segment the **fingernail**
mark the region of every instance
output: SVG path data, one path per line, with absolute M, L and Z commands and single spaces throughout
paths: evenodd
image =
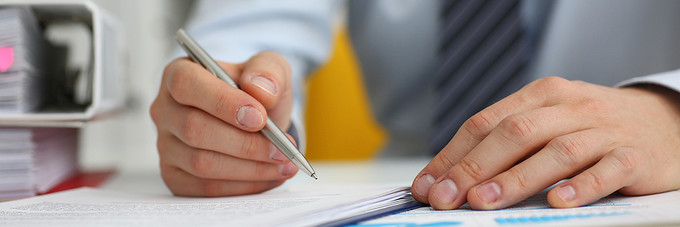
M 435 178 L 431 175 L 430 174 L 427 174 L 423 175 L 416 181 L 415 186 L 415 193 L 422 197 L 427 197 L 430 189 L 434 182 L 435 182 Z
M 270 150 L 270 158 L 276 161 L 282 161 L 287 160 L 287 157 L 281 152 L 273 145 L 270 145 L 269 152 Z
M 488 203 L 492 203 L 496 201 L 499 197 L 501 192 L 501 189 L 499 185 L 493 182 L 492 182 L 481 185 L 477 191 L 478 195 L 484 202 Z
M 276 96 L 276 87 L 273 81 L 267 78 L 262 76 L 257 75 L 251 77 L 250 81 L 255 85 L 274 96 Z
M 282 164 L 278 166 L 280 174 L 284 176 L 292 175 L 292 174 L 296 173 L 298 169 L 297 168 L 292 162 L 288 162 L 290 163 Z
M 569 185 L 565 186 L 561 186 L 557 188 L 557 194 L 564 202 L 568 202 L 574 199 L 575 197 L 575 191 L 573 187 Z
M 439 201 L 443 203 L 448 204 L 452 203 L 456 196 L 458 191 L 456 185 L 452 180 L 448 179 L 447 179 L 440 182 L 435 186 L 434 191 L 434 195 Z
M 248 128 L 252 128 L 259 127 L 263 122 L 263 118 L 261 113 L 255 108 L 251 106 L 247 105 L 239 108 L 237 112 L 237 120 L 239 124 L 243 126 Z

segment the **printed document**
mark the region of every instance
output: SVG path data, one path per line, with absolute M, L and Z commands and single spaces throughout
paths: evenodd
M 375 215 L 421 205 L 413 200 L 407 187 L 374 187 L 357 186 L 344 188 L 328 187 L 309 187 L 301 191 L 293 190 L 242 196 L 215 198 L 195 198 L 153 195 L 130 194 L 89 188 L 85 188 L 9 202 L 0 203 L 0 226 L 296 226 L 339 225 L 359 221 L 354 218 L 368 218 L 366 214 Z
M 416 202 L 409 196 L 407 187 L 379 187 L 338 185 L 334 186 L 293 188 L 253 195 L 217 198 L 194 198 L 154 195 L 133 194 L 85 188 L 9 202 L 0 203 L 0 226 L 231 226 L 308 226 L 353 224 L 357 226 L 512 226 L 520 225 L 543 226 L 612 226 L 669 225 L 680 224 L 680 190 L 653 195 L 632 197 L 617 195 L 610 196 L 587 206 L 567 209 L 550 208 L 545 198 L 546 193 L 540 193 L 510 208 L 493 211 L 474 211 L 465 206 L 459 209 L 447 211 L 437 211 Z
M 517 226 L 655 226 L 661 225 L 666 226 L 680 226 L 680 191 L 675 191 L 652 195 L 631 197 L 619 195 L 609 196 L 589 205 L 581 207 L 564 209 L 551 208 L 546 200 L 547 190 L 506 209 L 491 211 L 483 211 L 471 210 L 467 204 L 460 209 L 445 211 L 436 211 L 429 207 L 424 207 L 364 222 L 354 226 L 368 226 L 372 227 L 393 226 L 406 226 L 410 227 L 423 226 Z

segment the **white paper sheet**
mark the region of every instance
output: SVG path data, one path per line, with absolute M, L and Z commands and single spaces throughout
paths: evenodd
M 409 227 L 424 226 L 436 227 L 441 226 L 516 226 L 520 225 L 539 226 L 642 226 L 659 225 L 680 226 L 680 191 L 675 191 L 647 196 L 631 197 L 616 195 L 610 196 L 590 205 L 582 207 L 565 209 L 552 209 L 546 201 L 546 190 L 516 205 L 506 209 L 493 211 L 477 211 L 466 208 L 448 211 L 436 211 L 429 207 L 424 207 L 393 215 L 364 222 L 353 226 L 368 226 L 372 227 L 393 226 L 405 226 Z
M 351 217 L 365 212 L 361 208 L 369 207 L 359 203 L 372 196 L 371 201 L 367 204 L 378 204 L 378 202 L 391 202 L 406 195 L 409 190 L 397 190 L 393 187 L 351 187 L 347 188 L 310 188 L 300 191 L 294 190 L 235 197 L 213 198 L 193 198 L 152 195 L 130 194 L 86 188 L 10 202 L 0 203 L 0 226 L 205 226 L 302 226 L 322 224 L 334 219 Z
M 10 202 L 0 203 L 0 226 L 208 226 L 307 226 L 323 224 L 332 219 L 354 217 L 365 212 L 368 205 L 382 203 L 387 204 L 402 196 L 398 191 L 404 187 L 337 186 L 311 187 L 307 186 L 255 195 L 219 198 L 192 198 L 156 195 L 131 194 L 86 188 Z M 464 208 L 450 211 L 435 211 L 428 207 L 419 208 L 360 223 L 356 226 L 512 226 L 529 224 L 533 226 L 576 226 L 669 225 L 680 224 L 680 190 L 654 195 L 635 197 L 611 196 L 585 207 L 566 209 L 549 208 L 543 192 L 508 209 L 493 211 L 476 211 Z

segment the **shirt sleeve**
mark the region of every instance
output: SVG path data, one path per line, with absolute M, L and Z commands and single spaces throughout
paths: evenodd
M 664 72 L 640 77 L 636 77 L 622 82 L 616 85 L 616 87 L 620 87 L 631 86 L 639 84 L 652 84 L 662 86 L 670 89 L 676 92 L 680 93 L 680 69 L 677 70 Z
M 292 71 L 292 82 L 294 90 L 294 99 L 290 127 L 287 132 L 294 136 L 301 152 L 305 152 L 306 139 L 304 130 L 303 117 L 305 102 L 304 80 L 317 67 L 326 61 L 331 50 L 333 16 L 339 3 L 335 1 L 301 0 L 278 0 L 274 1 L 256 0 L 235 0 L 231 1 L 217 0 L 202 0 L 196 2 L 187 24 L 186 29 L 209 54 L 217 60 L 229 62 L 244 62 L 255 54 L 264 51 L 274 51 L 283 55 L 290 64 Z M 186 56 L 181 49 L 175 48 L 172 57 Z

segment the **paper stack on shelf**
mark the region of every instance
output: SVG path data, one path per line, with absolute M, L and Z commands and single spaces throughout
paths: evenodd
M 59 73 L 52 67 L 60 59 L 52 59 L 48 62 L 47 57 L 54 57 L 57 50 L 45 39 L 42 29 L 32 9 L 27 6 L 0 6 L 0 114 L 28 114 L 40 110 L 44 103 L 51 101 L 50 97 L 54 95 L 55 79 Z M 75 172 L 77 167 L 78 128 L 16 127 L 0 127 L 0 200 L 29 196 L 46 192 Z M 6 121 L 0 116 L 0 122 Z
M 77 145 L 78 128 L 0 128 L 0 199 L 6 199 L 30 196 L 45 192 L 76 172 L 77 162 Z
M 0 112 L 11 113 L 22 113 L 35 110 L 43 103 L 46 92 L 45 86 L 46 80 L 44 75 L 47 68 L 44 56 L 47 52 L 48 45 L 40 30 L 38 23 L 35 17 L 28 7 L 7 7 L 0 9 L 0 40 Z
M 123 44 L 118 23 L 95 4 L 87 0 L 52 1 L 38 0 L 0 0 L 0 200 L 23 197 L 47 192 L 77 173 L 78 133 L 87 121 L 106 118 L 121 109 L 124 103 L 123 69 Z M 89 59 L 81 64 L 72 64 L 74 55 Z

